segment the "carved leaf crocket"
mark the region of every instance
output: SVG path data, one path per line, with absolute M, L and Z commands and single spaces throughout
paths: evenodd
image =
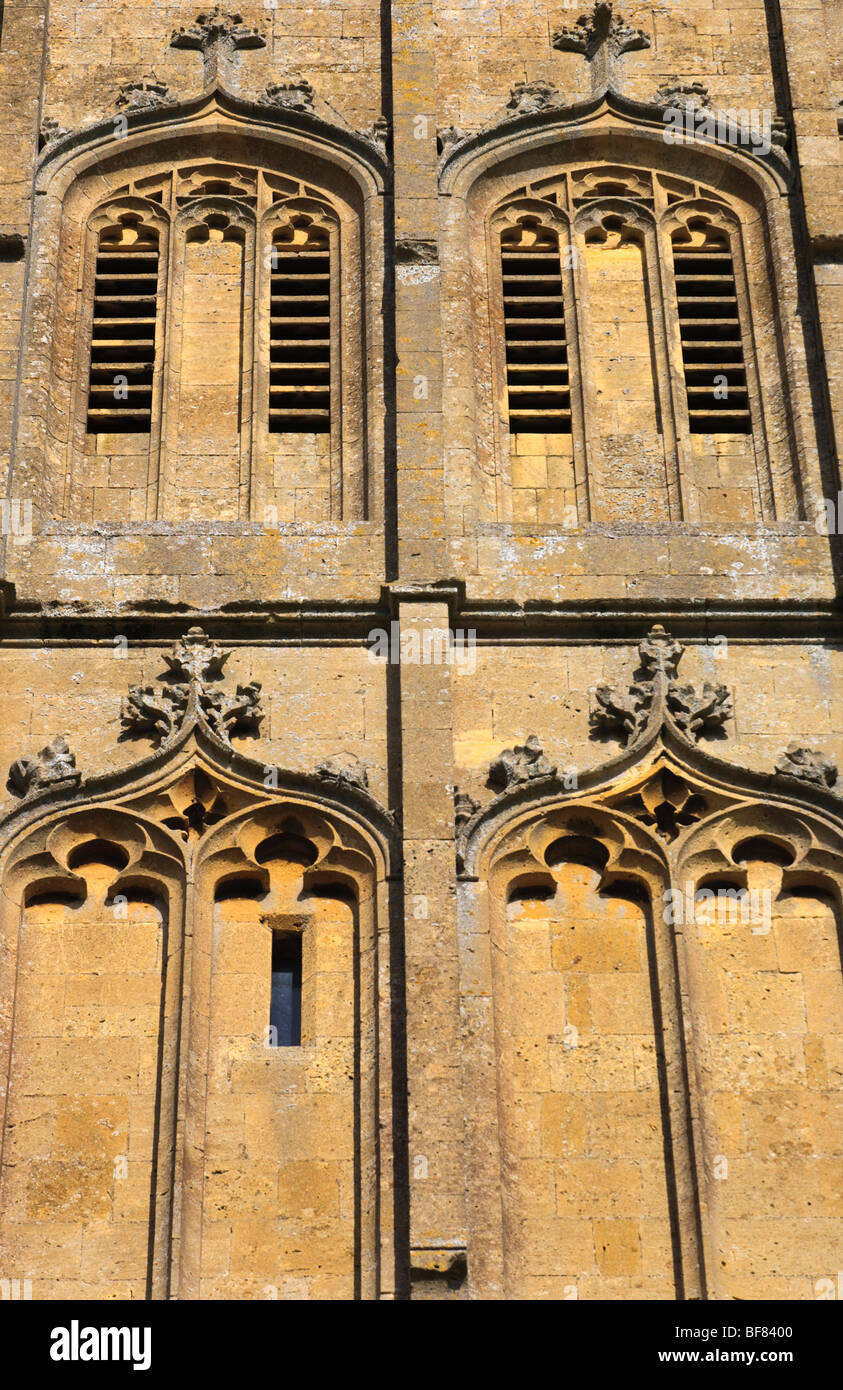
M 261 684 L 256 681 L 237 685 L 233 695 L 217 684 L 223 680 L 223 665 L 231 653 L 209 640 L 201 628 L 194 627 L 163 658 L 177 682 L 163 685 L 159 694 L 152 685 L 131 687 L 122 716 L 126 734 L 148 734 L 166 746 L 186 724 L 201 723 L 228 746 L 233 733 L 254 732 L 263 716 L 259 701 Z
M 592 731 L 618 735 L 629 746 L 657 721 L 668 721 L 690 742 L 695 743 L 702 733 L 708 734 L 721 727 L 733 713 L 731 694 L 725 685 L 705 682 L 700 693 L 690 684 L 679 685 L 676 669 L 685 647 L 670 636 L 661 625 L 655 625 L 638 647 L 642 670 L 648 679 L 630 685 L 627 690 L 601 685 L 593 690 L 596 706 L 589 715 Z

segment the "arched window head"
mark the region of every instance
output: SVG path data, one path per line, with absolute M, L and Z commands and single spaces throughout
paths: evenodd
M 501 264 L 509 425 L 510 433 L 571 433 L 569 370 L 559 240 L 556 231 L 543 225 L 537 213 L 519 217 L 517 224 L 501 232 Z
M 251 206 L 255 206 L 257 191 L 257 177 L 255 171 L 224 164 L 209 164 L 180 169 L 176 178 L 176 202 L 178 206 L 185 206 L 197 198 L 210 196 L 229 197 Z
M 204 213 L 202 219 L 186 229 L 185 238 L 186 244 L 203 243 L 220 243 L 227 241 L 243 243 L 245 239 L 244 229 L 242 225 L 235 221 L 224 211 Z
M 751 433 L 751 423 L 743 343 L 743 331 L 732 251 L 728 234 L 704 217 L 690 219 L 686 227 L 672 234 L 673 259 L 690 433 Z
M 271 433 L 330 433 L 332 400 L 332 344 L 335 338 L 334 303 L 330 228 L 321 212 L 297 210 L 273 233 L 270 290 L 269 428 Z
M 150 433 L 151 426 L 153 383 L 157 343 L 159 256 L 159 232 L 146 224 L 139 212 L 125 212 L 113 224 L 100 229 L 96 256 L 87 412 L 87 433 Z

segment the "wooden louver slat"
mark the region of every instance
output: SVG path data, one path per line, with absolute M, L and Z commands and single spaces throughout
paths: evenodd
M 540 226 L 524 224 L 501 233 L 501 256 L 504 330 L 509 422 L 510 433 L 571 433 L 570 387 L 559 245 L 556 233 Z
M 156 340 L 159 251 L 156 231 L 140 226 L 122 228 L 119 240 L 112 234 L 102 232 L 96 256 L 87 413 L 87 433 L 146 433 L 150 432 Z
M 285 240 L 283 232 L 275 236 L 270 297 L 269 429 L 271 433 L 303 432 L 308 433 L 327 433 L 331 425 L 331 278 L 329 237 L 326 231 L 310 226 L 294 229 L 292 241 Z
M 690 433 L 751 433 L 751 427 L 741 322 L 733 259 L 726 237 L 707 229 L 705 236 L 692 236 L 691 242 L 674 239 L 673 257 Z

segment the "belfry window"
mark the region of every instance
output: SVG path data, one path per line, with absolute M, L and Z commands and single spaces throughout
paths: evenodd
M 140 218 L 125 216 L 118 227 L 104 229 L 100 234 L 96 260 L 87 411 L 87 433 L 150 433 L 156 341 L 159 253 L 158 233 L 140 223 Z
M 726 233 L 710 226 L 703 218 L 690 222 L 687 232 L 676 232 L 673 237 L 673 258 L 690 433 L 749 433 L 751 428 L 740 311 L 732 253 Z
M 273 433 L 329 433 L 331 426 L 331 343 L 332 336 L 330 239 L 327 229 L 315 225 L 308 214 L 300 214 L 274 236 L 270 288 L 269 430 Z
M 55 490 L 63 515 L 76 519 L 150 521 L 198 520 L 283 522 L 336 520 L 365 515 L 374 483 L 368 467 L 369 374 L 380 371 L 377 352 L 364 364 L 364 325 L 370 346 L 380 340 L 381 326 L 362 313 L 359 297 L 365 248 L 359 232 L 358 194 L 348 187 L 355 204 L 279 171 L 205 160 L 155 170 L 147 164 L 95 205 L 96 187 L 84 226 L 69 221 L 66 239 L 80 292 L 74 299 L 73 366 L 59 362 L 68 349 L 61 332 L 55 336 L 49 391 L 58 445 L 66 452 L 64 483 Z
M 274 932 L 272 943 L 272 979 L 270 1013 L 270 1043 L 274 1046 L 299 1046 L 301 1042 L 302 945 L 302 934 L 297 932 Z
M 509 426 L 511 433 L 559 434 L 571 432 L 570 385 L 559 245 L 557 233 L 540 225 L 537 218 L 521 219 L 517 227 L 505 229 L 501 237 L 501 261 Z

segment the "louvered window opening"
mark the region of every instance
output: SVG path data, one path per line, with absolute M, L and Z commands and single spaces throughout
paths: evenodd
M 276 238 L 271 275 L 269 429 L 272 433 L 302 432 L 327 433 L 331 426 L 331 296 L 330 249 L 328 234 L 309 228 L 307 239 L 301 244 L 290 244 Z
M 156 339 L 159 252 L 156 232 L 140 227 L 135 241 L 108 242 L 101 239 L 96 259 L 87 419 L 87 433 L 146 433 L 150 432 Z
M 570 385 L 559 245 L 557 235 L 541 227 L 522 227 L 502 235 L 501 245 L 505 347 L 510 433 L 571 433 Z
M 750 433 L 751 427 L 742 336 L 733 260 L 725 239 L 713 240 L 695 249 L 674 243 L 673 257 L 690 428 L 691 433 Z

